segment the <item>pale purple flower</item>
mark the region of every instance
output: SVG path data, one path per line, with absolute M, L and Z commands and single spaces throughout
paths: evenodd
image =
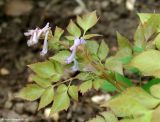
M 72 68 L 73 71 L 77 71 L 78 69 L 78 63 L 75 59 L 76 51 L 78 46 L 82 44 L 85 44 L 87 42 L 83 39 L 76 38 L 74 39 L 74 43 L 70 48 L 70 49 L 72 52 L 70 56 L 66 59 L 66 63 L 68 64 L 74 61 L 74 66 Z
M 28 32 L 25 32 L 24 35 L 26 36 L 30 36 L 30 38 L 27 42 L 27 45 L 30 46 L 31 46 L 38 43 L 39 40 L 41 35 L 44 33 L 45 35 L 44 43 L 43 44 L 43 48 L 40 54 L 43 55 L 45 55 L 47 53 L 48 49 L 48 41 L 47 43 L 49 31 L 50 30 L 49 23 L 47 23 L 46 26 L 41 29 L 39 28 L 34 29 L 36 30 L 28 30 Z
M 86 43 L 84 39 L 75 38 L 74 40 L 74 44 L 70 47 L 70 50 L 74 50 L 74 48 L 76 48 L 81 44 L 82 44 Z
M 69 64 L 74 60 L 76 52 L 76 48 L 75 47 L 73 51 L 72 49 L 72 52 L 70 56 L 66 59 L 66 63 Z
M 76 59 L 72 60 L 74 61 L 74 65 L 71 67 L 72 71 L 77 71 L 79 69 L 77 60 Z

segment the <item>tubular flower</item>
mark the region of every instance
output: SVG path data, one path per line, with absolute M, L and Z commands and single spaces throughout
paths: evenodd
M 73 70 L 71 71 L 77 71 L 79 69 L 77 60 L 75 59 L 73 60 L 74 64 L 71 69 Z
M 70 49 L 72 52 L 70 56 L 66 59 L 66 63 L 68 64 L 74 61 L 74 66 L 72 68 L 73 72 L 74 71 L 78 70 L 78 63 L 75 58 L 77 47 L 82 44 L 85 44 L 87 42 L 83 39 L 76 38 L 74 39 L 74 43 L 70 48 Z
M 29 46 L 33 46 L 31 45 L 37 44 L 42 34 L 44 33 L 45 35 L 43 46 L 43 48 L 40 54 L 43 55 L 45 55 L 47 53 L 48 49 L 48 40 L 47 42 L 48 38 L 49 30 L 50 30 L 49 23 L 47 23 L 46 26 L 41 29 L 39 28 L 34 29 L 36 30 L 29 30 L 23 34 L 26 36 L 30 36 L 30 38 L 27 42 L 28 47 Z

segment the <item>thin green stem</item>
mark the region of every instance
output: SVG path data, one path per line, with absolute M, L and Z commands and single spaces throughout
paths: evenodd
M 84 31 L 82 37 L 84 37 L 86 33 L 86 31 Z
M 54 87 L 67 82 L 70 82 L 69 85 L 71 82 L 73 80 L 77 78 L 73 77 L 71 78 L 70 78 L 61 82 L 59 82 L 53 85 L 53 87 Z
M 85 54 L 87 59 L 91 64 L 94 68 L 100 71 L 102 71 L 102 73 L 100 77 L 103 78 L 105 78 L 107 80 L 118 89 L 121 91 L 123 91 L 122 87 L 123 88 L 124 87 L 125 88 L 129 87 L 123 83 L 119 81 L 116 81 L 111 78 L 107 72 L 106 74 L 105 68 L 100 65 L 98 65 L 94 62 L 92 60 L 87 49 L 85 51 L 86 53 Z

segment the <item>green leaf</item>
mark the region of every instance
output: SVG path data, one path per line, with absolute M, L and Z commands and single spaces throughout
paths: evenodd
M 81 35 L 81 31 L 77 25 L 71 20 L 70 21 L 70 22 L 68 26 L 67 25 L 67 30 L 72 36 L 76 37 L 80 37 Z
M 115 56 L 116 60 L 118 60 L 124 64 L 128 64 L 131 60 L 133 56 L 132 57 L 132 53 L 131 49 L 127 48 L 125 48 L 118 50 L 118 51 Z
M 147 19 L 145 19 L 145 22 L 141 24 L 141 33 L 138 34 L 141 35 L 143 34 L 145 38 L 144 40 L 143 38 L 143 40 L 147 41 L 151 39 L 151 38 L 155 33 L 160 32 L 160 23 L 159 25 L 160 21 L 160 15 L 158 14 L 151 14 L 146 16 L 151 16 Z M 145 44 L 143 44 L 145 48 L 146 43 L 143 41 Z M 142 38 L 141 40 L 142 42 Z
M 133 50 L 137 52 L 139 52 L 143 51 L 146 45 L 145 36 L 144 37 L 144 32 L 142 24 L 140 24 L 137 29 L 134 35 L 134 45 Z
M 107 81 L 105 79 L 105 83 L 104 81 L 101 87 L 102 89 L 103 90 L 107 92 L 114 92 L 119 90 L 113 85 Z
M 139 70 L 137 68 L 133 67 L 128 67 L 127 70 L 131 73 L 133 73 L 139 75 L 141 74 Z
M 110 57 L 106 59 L 105 66 L 107 69 L 117 72 L 121 74 L 123 74 L 123 71 L 122 62 L 121 62 L 115 57 Z
M 17 97 L 19 97 L 23 99 L 30 100 L 28 101 L 33 101 L 37 99 L 42 95 L 45 90 L 45 89 L 35 84 L 30 84 L 28 85 L 22 89 L 19 93 Z
M 64 32 L 64 30 L 56 26 L 54 34 L 54 38 L 55 37 L 59 40 L 62 35 Z
M 160 32 L 159 30 L 160 28 L 160 23 L 159 25 L 160 21 L 160 14 L 154 13 L 141 13 L 139 14 L 138 14 L 143 25 L 147 23 L 151 25 L 150 22 L 152 22 L 155 27 L 157 32 Z
M 132 87 L 128 89 L 123 93 L 127 96 L 130 96 L 131 97 L 147 108 L 150 108 L 148 109 L 156 107 L 160 102 L 160 100 L 156 99 L 146 92 L 141 88 L 139 87 Z
M 118 122 L 118 120 L 114 114 L 111 112 L 108 111 L 100 113 L 104 118 L 105 120 L 105 122 Z
M 80 27 L 82 27 L 82 28 L 85 32 L 96 24 L 98 20 L 96 13 L 96 11 L 92 11 L 94 12 L 90 12 L 84 15 L 82 18 L 78 16 L 77 18 L 77 22 Z
M 71 86 L 70 86 L 68 91 L 70 96 L 75 100 L 78 101 L 78 90 L 77 86 L 73 85 Z
M 99 60 L 104 60 L 107 56 L 109 52 L 109 47 L 108 46 L 104 41 L 103 39 L 99 47 L 98 52 L 99 53 L 97 53 L 99 58 L 101 59 Z
M 84 35 L 83 38 L 84 39 L 89 39 L 95 37 L 101 36 L 103 35 L 95 34 L 86 34 L 88 35 Z
M 111 109 L 115 114 L 118 117 L 123 117 L 132 116 L 136 117 L 134 116 L 139 116 L 145 114 L 145 113 L 150 111 L 132 97 L 124 94 L 122 92 L 122 94 L 114 98 L 109 101 L 105 102 L 102 106 L 111 108 Z
M 80 85 L 79 89 L 82 94 L 83 94 L 92 88 L 92 80 L 89 80 L 84 82 Z
M 140 20 L 142 23 L 143 24 L 149 20 L 153 14 L 147 13 L 138 13 L 138 15 L 140 19 Z
M 86 45 L 88 50 L 89 50 L 91 54 L 95 54 L 96 55 L 99 47 L 98 43 L 95 41 L 87 41 Z
M 51 86 L 51 81 L 49 79 L 38 77 L 40 76 L 34 75 L 32 78 L 32 80 L 36 82 L 36 83 L 42 87 L 46 88 L 50 86 Z
M 119 122 L 153 122 L 152 119 L 152 110 L 151 112 L 147 112 L 143 115 L 138 117 L 132 118 L 131 117 L 129 118 L 120 120 Z M 157 122 L 158 122 L 158 121 L 157 120 Z
M 68 40 L 74 40 L 76 38 L 73 36 L 66 36 L 64 37 Z
M 57 91 L 59 93 L 67 92 L 68 88 L 65 84 L 62 84 L 58 86 Z
M 82 20 L 84 19 L 79 16 L 77 16 L 77 20 L 76 20 L 79 26 L 84 30 L 86 30 L 85 24 L 85 20 Z
M 147 82 L 147 83 L 142 86 L 143 89 L 149 93 L 150 91 L 150 87 L 154 85 L 155 84 L 156 84 L 160 83 L 160 79 L 156 78 L 157 79 L 153 79 Z
M 152 17 L 148 19 L 148 21 L 142 25 L 143 27 L 143 31 L 146 42 L 147 40 L 148 42 L 149 38 L 151 38 L 152 35 L 156 32 L 157 32 L 157 28 L 158 24 L 157 22 L 159 21 L 157 17 L 157 16 L 152 15 Z
M 151 94 L 155 97 L 158 98 L 160 98 L 160 82 L 159 84 L 153 85 L 150 89 Z
M 116 81 L 120 81 L 123 82 L 129 86 L 133 86 L 133 85 L 130 79 L 129 79 L 118 73 L 115 73 L 115 75 Z
M 76 77 L 77 79 L 82 80 L 82 81 L 91 79 L 92 77 L 89 73 L 83 72 L 79 73 Z
M 134 46 L 133 49 L 134 52 L 140 53 L 144 51 L 144 49 L 140 47 L 136 46 Z
M 92 120 L 86 121 L 89 122 L 106 122 L 104 118 L 98 115 L 96 117 L 91 119 Z
M 38 109 L 39 111 L 42 107 L 43 108 L 49 104 L 53 101 L 54 93 L 53 87 L 49 87 L 49 88 L 45 90 L 41 97 Z
M 101 87 L 105 80 L 97 78 L 93 81 L 93 87 L 97 90 Z
M 102 112 L 102 114 L 101 112 L 99 116 L 98 114 L 95 118 L 90 119 L 88 122 L 118 122 L 118 121 L 114 114 L 110 112 Z
M 70 52 L 66 50 L 62 50 L 64 51 L 59 51 L 58 53 L 51 57 L 50 56 L 50 60 L 54 60 L 59 62 L 63 64 L 66 64 L 66 62 L 65 62 L 68 57 L 70 56 Z
M 151 41 L 148 42 L 146 46 L 146 50 L 152 49 L 156 49 L 156 47 L 155 42 L 151 40 Z
M 52 49 L 57 49 L 59 47 L 59 43 L 57 43 L 60 39 L 60 38 L 64 32 L 65 31 L 60 28 L 56 26 L 55 33 L 54 31 L 54 35 L 50 40 L 49 38 L 48 44 L 49 42 L 49 47 Z
M 54 65 L 49 61 L 44 61 L 46 62 L 41 62 L 29 65 L 28 64 L 29 68 L 30 68 L 39 76 L 43 78 L 47 78 L 51 77 L 54 73 L 55 72 L 54 69 Z
M 51 77 L 50 76 L 50 80 L 53 82 L 56 82 L 60 80 L 62 75 L 63 74 L 56 74 Z
M 127 48 L 131 49 L 131 45 L 128 39 L 120 34 L 121 33 L 117 32 L 117 36 L 118 44 L 120 49 Z
M 160 52 L 156 50 L 147 50 L 149 51 L 145 51 L 134 57 L 130 63 L 129 66 L 137 68 L 145 75 L 148 76 L 154 76 L 158 78 L 160 77 Z
M 52 61 L 53 65 L 54 63 L 54 68 L 57 74 L 62 74 L 64 70 L 63 65 L 62 67 L 62 63 L 61 65 L 58 61 Z
M 156 46 L 160 51 L 160 34 L 158 34 L 155 38 L 154 41 Z
M 64 68 L 61 63 L 57 62 L 59 61 L 52 60 L 52 62 L 54 66 L 55 73 L 50 77 L 50 79 L 52 82 L 56 82 L 60 80 L 62 75 L 63 75 L 64 69 Z
M 152 117 L 152 121 L 150 122 L 160 122 L 160 106 L 158 106 L 154 111 Z
M 65 109 L 66 110 L 67 110 L 70 104 L 70 100 L 68 95 L 67 92 L 67 86 L 63 84 L 64 85 L 60 85 L 57 89 L 57 92 L 54 98 L 54 100 L 51 110 L 50 114 L 52 114 L 60 111 Z

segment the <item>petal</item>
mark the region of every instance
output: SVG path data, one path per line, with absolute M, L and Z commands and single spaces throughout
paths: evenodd
M 86 42 L 84 39 L 80 39 L 80 44 L 85 44 Z
M 79 69 L 77 60 L 76 59 L 72 60 L 74 61 L 74 65 L 71 67 L 72 71 L 77 71 Z
M 24 35 L 26 36 L 30 36 L 33 35 L 29 32 L 25 32 Z
M 40 55 L 45 56 L 43 55 L 47 54 L 48 50 L 48 40 L 47 42 L 48 38 L 49 31 L 47 31 L 45 35 L 44 43 L 43 44 L 43 48 L 40 54 Z
M 33 35 L 33 34 L 35 30 L 27 30 L 29 31 L 25 32 L 24 33 L 25 36 L 29 36 Z
M 49 22 L 45 25 L 46 26 L 41 29 L 43 33 L 44 32 L 46 32 L 49 28 L 50 30 L 49 23 Z
M 81 41 L 79 38 L 75 38 L 74 40 L 74 44 L 70 47 L 70 50 L 74 50 L 72 49 L 77 48 L 78 44 L 79 46 Z
M 68 64 L 71 63 L 74 59 L 76 53 L 76 49 L 75 47 L 72 51 L 71 55 L 66 59 L 66 63 Z

